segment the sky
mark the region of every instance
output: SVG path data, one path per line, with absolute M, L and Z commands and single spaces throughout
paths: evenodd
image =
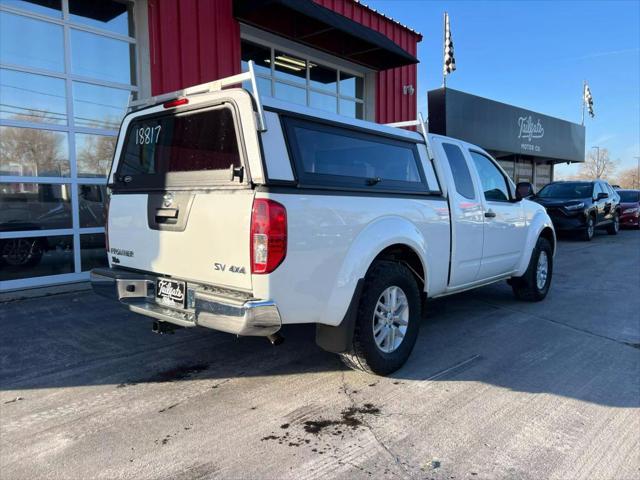
M 418 110 L 427 113 L 427 91 L 442 86 L 443 28 L 443 12 L 449 13 L 457 70 L 446 79 L 448 87 L 529 109 L 580 124 L 583 80 L 587 80 L 593 95 L 595 118 L 586 117 L 586 151 L 597 145 L 610 151 L 610 158 L 621 161 L 618 170 L 637 166 L 640 153 L 640 0 L 616 1 L 492 1 L 362 0 L 369 6 L 420 32 L 424 36 L 418 50 Z M 555 170 L 556 177 L 577 174 L 578 165 L 559 164 Z

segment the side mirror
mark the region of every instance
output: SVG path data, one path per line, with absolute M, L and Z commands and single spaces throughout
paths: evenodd
M 596 200 L 600 200 L 609 198 L 609 194 L 605 192 L 601 192 L 599 193 L 598 194 Z
M 528 182 L 519 182 L 516 187 L 516 200 L 520 200 L 531 197 L 535 196 L 534 188 L 532 184 Z

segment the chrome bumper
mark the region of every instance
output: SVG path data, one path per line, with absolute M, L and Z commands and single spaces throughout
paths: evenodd
M 127 306 L 131 311 L 163 321 L 186 327 L 200 326 L 243 336 L 267 336 L 277 332 L 281 327 L 281 318 L 276 304 L 268 300 L 240 300 L 223 298 L 206 291 L 193 290 L 193 307 L 182 310 L 165 307 L 155 301 L 155 276 L 129 272 L 117 269 L 101 268 L 92 270 L 90 276 L 93 289 L 97 294 L 120 302 Z

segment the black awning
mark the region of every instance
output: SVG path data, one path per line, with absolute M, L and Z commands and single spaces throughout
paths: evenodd
M 419 63 L 417 59 L 384 35 L 376 31 L 317 4 L 311 0 L 234 0 L 234 16 L 240 21 L 340 57 L 376 70 L 382 70 Z

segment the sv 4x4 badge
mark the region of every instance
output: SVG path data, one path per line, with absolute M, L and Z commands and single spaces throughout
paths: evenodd
M 245 267 L 240 267 L 232 265 L 230 265 L 228 270 L 230 273 L 234 273 L 245 274 L 246 272 Z M 226 271 L 227 266 L 226 264 L 218 263 L 214 263 L 214 269 L 217 271 Z

